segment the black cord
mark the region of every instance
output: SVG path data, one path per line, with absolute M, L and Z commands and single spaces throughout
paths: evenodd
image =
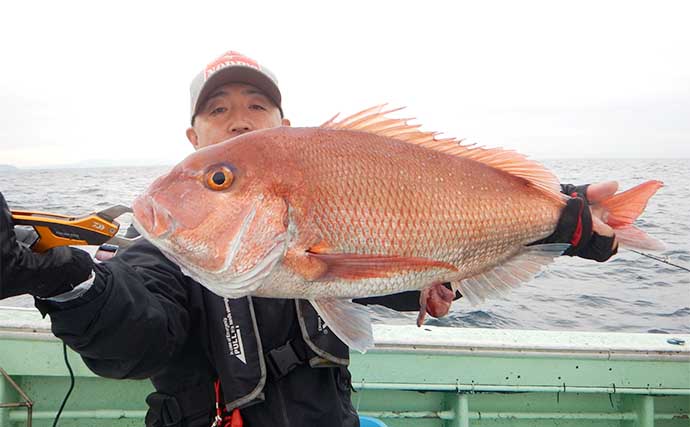
M 690 272 L 690 269 L 686 267 L 670 262 L 666 259 L 665 259 L 652 255 L 628 248 L 625 248 L 633 252 L 655 260 L 678 268 L 686 271 Z
M 57 413 L 53 423 L 53 427 L 57 426 L 60 416 L 75 385 L 75 381 L 74 374 L 68 359 L 67 350 L 66 344 L 63 341 L 63 351 L 64 359 L 65 363 L 70 375 L 70 386 L 67 392 Z

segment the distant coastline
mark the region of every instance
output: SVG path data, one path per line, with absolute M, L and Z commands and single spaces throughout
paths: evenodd
M 116 160 L 106 159 L 93 159 L 71 163 L 54 164 L 40 165 L 42 164 L 21 167 L 24 170 L 46 170 L 69 169 L 90 169 L 113 168 L 125 168 L 148 167 L 157 167 L 161 166 L 172 167 L 176 162 L 165 159 L 160 160 L 154 159 L 120 159 Z
M 18 168 L 14 166 L 5 164 L 0 164 L 0 172 L 5 171 L 14 171 L 18 170 Z

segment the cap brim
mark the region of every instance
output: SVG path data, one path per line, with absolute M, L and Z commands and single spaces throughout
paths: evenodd
M 193 118 L 197 115 L 200 108 L 205 101 L 215 90 L 221 86 L 232 83 L 241 83 L 248 84 L 255 87 L 265 94 L 279 109 L 282 117 L 281 95 L 280 90 L 272 79 L 262 72 L 254 68 L 239 65 L 235 65 L 218 71 L 211 76 L 204 84 L 198 96 L 194 109 Z

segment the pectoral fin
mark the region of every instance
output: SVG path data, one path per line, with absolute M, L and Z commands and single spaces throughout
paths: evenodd
M 310 259 L 316 261 L 323 266 L 322 273 L 313 279 L 322 281 L 342 279 L 347 280 L 355 280 L 371 278 L 386 278 L 402 272 L 421 271 L 433 268 L 445 269 L 453 272 L 458 271 L 456 267 L 448 263 L 425 258 L 413 257 L 406 257 L 391 255 L 334 254 L 330 253 L 317 253 L 309 251 L 307 255 Z
M 292 249 L 287 252 L 284 258 L 284 265 L 309 281 L 350 280 L 356 280 L 372 278 L 387 278 L 403 272 L 421 271 L 433 268 L 444 269 L 453 272 L 459 271 L 454 265 L 444 262 L 426 258 L 389 255 L 342 253 L 332 253 L 330 247 L 323 241 L 306 250 Z

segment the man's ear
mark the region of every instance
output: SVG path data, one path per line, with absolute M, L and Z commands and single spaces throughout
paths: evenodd
M 195 130 L 191 127 L 186 130 L 186 135 L 188 139 L 193 146 L 195 150 L 199 148 L 198 145 L 198 136 Z
M 282 126 L 285 126 L 290 127 L 291 125 L 291 123 L 289 119 L 285 118 L 283 118 L 282 121 Z

